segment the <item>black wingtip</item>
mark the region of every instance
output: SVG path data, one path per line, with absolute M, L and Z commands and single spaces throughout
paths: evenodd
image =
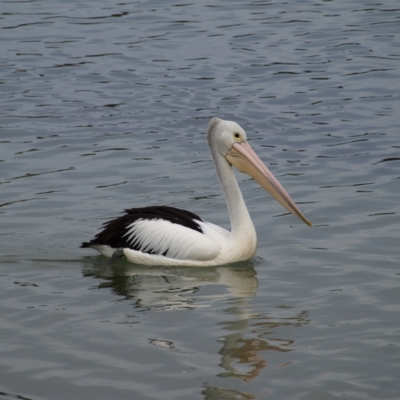
M 87 248 L 91 247 L 91 243 L 87 242 L 83 242 L 80 247 L 81 248 Z

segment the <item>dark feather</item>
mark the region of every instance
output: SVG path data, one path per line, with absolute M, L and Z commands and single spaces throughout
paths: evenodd
M 134 250 L 140 250 L 139 244 L 134 237 L 127 241 L 125 234 L 129 226 L 137 220 L 156 220 L 161 219 L 169 221 L 173 223 L 181 225 L 199 232 L 203 233 L 199 225 L 194 220 L 204 221 L 199 216 L 188 211 L 166 206 L 154 206 L 149 207 L 129 209 L 125 210 L 125 214 L 104 224 L 104 229 L 99 233 L 89 242 L 85 242 L 79 247 L 86 248 L 95 245 L 107 245 L 115 249 L 122 248 L 130 248 Z M 150 254 L 156 254 L 150 249 L 143 251 Z

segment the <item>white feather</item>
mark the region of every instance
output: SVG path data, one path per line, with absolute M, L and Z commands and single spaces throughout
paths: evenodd
M 205 230 L 209 231 L 204 234 L 181 225 L 172 223 L 166 220 L 150 220 L 140 219 L 128 226 L 128 230 L 124 236 L 128 236 L 127 241 L 138 245 L 140 251 L 144 252 L 151 250 L 153 252 L 161 255 L 165 253 L 167 258 L 171 258 L 179 260 L 198 260 L 203 261 L 213 259 L 221 252 L 221 240 L 215 241 L 215 235 L 210 235 L 211 228 L 207 226 L 208 224 L 200 221 L 196 221 L 201 227 L 205 226 Z
M 111 258 L 116 250 L 116 249 L 108 245 L 99 244 L 95 244 L 95 245 L 90 246 L 101 254 L 107 257 Z

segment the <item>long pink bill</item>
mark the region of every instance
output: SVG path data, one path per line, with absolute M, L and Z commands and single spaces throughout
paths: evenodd
M 232 164 L 240 171 L 248 174 L 254 179 L 277 201 L 290 212 L 309 226 L 313 226 L 311 222 L 305 218 L 295 203 L 279 182 L 264 164 L 246 141 L 234 143 L 233 145 L 226 155 L 227 160 Z

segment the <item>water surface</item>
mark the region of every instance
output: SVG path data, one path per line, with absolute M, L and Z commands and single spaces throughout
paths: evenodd
M 228 1 L 195 2 L 157 1 L 118 2 L 110 0 L 83 3 L 34 1 L 1 1 L 0 193 L 0 397 L 28 399 L 251 399 L 260 398 L 283 399 L 397 399 L 399 395 L 400 354 L 399 227 L 398 203 L 399 181 L 400 8 L 396 1 L 374 2 L 324 1 L 320 2 Z M 185 208 L 229 229 L 228 214 L 203 135 L 210 117 L 236 120 L 246 131 L 255 150 L 286 188 L 315 227 L 303 226 L 245 175 L 236 174 L 258 233 L 259 247 L 254 261 L 215 268 L 144 268 L 120 260 L 115 263 L 78 246 L 91 238 L 103 223 L 126 208 L 163 204 Z

